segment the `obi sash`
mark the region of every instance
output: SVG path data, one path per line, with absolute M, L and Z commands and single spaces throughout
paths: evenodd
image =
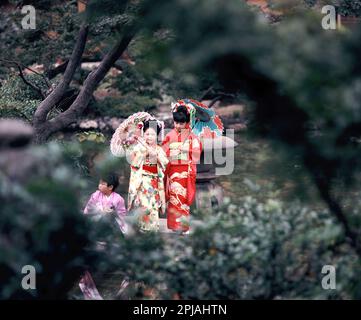
M 158 174 L 158 170 L 157 165 L 143 165 L 142 169 L 145 171 L 156 174 L 157 172 Z

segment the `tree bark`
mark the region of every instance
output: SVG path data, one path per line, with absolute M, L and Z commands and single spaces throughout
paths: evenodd
M 48 133 L 49 135 L 60 130 L 77 121 L 79 117 L 87 106 L 92 96 L 92 94 L 99 84 L 104 78 L 114 63 L 118 60 L 133 38 L 135 34 L 135 30 L 131 30 L 125 35 L 123 37 L 103 59 L 99 67 L 91 72 L 86 79 L 82 88 L 79 94 L 71 106 L 65 111 L 49 121 L 49 129 Z
M 48 137 L 48 130 L 44 130 L 44 127 L 49 127 L 46 125 L 48 113 L 53 109 L 56 104 L 60 102 L 63 96 L 68 88 L 70 83 L 81 60 L 82 55 L 84 51 L 89 29 L 88 25 L 82 25 L 82 26 L 79 32 L 78 38 L 73 51 L 65 72 L 62 80 L 50 94 L 41 103 L 38 107 L 34 115 L 33 121 L 33 125 L 35 133 L 35 142 L 39 143 L 45 141 Z M 42 136 L 46 133 L 46 136 Z
M 76 99 L 68 109 L 51 120 L 47 120 L 47 115 L 62 98 L 68 87 L 77 67 L 81 61 L 82 54 L 85 46 L 88 30 L 88 26 L 83 26 L 79 34 L 78 40 L 68 64 L 62 81 L 55 89 L 40 105 L 35 114 L 34 119 L 35 143 L 43 143 L 54 133 L 77 121 L 79 117 L 87 106 L 92 96 L 92 94 L 99 84 L 104 78 L 110 69 L 121 56 L 126 49 L 136 33 L 136 27 L 129 27 L 125 32 L 125 34 L 121 40 L 105 55 L 97 69 L 93 70 L 87 77 Z

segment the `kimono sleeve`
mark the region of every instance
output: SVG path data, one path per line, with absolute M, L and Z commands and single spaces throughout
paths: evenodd
M 193 163 L 195 164 L 199 163 L 202 150 L 202 145 L 198 137 L 193 137 L 192 142 L 192 149 L 190 153 L 190 157 Z
M 158 163 L 161 167 L 164 171 L 169 161 L 166 154 L 162 148 L 160 147 L 156 148 L 158 149 L 157 155 L 158 159 Z
M 171 133 L 168 133 L 165 138 L 163 142 L 162 143 L 162 148 L 166 156 L 169 157 L 170 143 L 170 137 Z
M 125 203 L 123 198 L 118 194 L 117 193 L 115 208 L 116 218 L 115 218 L 118 225 L 123 234 L 127 232 L 127 225 L 124 219 L 125 214 L 126 216 L 127 211 L 125 207 Z
M 83 211 L 84 214 L 88 214 L 93 210 L 95 209 L 97 203 L 98 193 L 99 192 L 94 192 L 91 196 L 86 205 Z
M 131 159 L 131 165 L 136 168 L 140 168 L 145 159 L 146 154 L 145 150 L 146 149 L 138 144 L 134 149 L 132 153 L 131 154 L 130 161 Z
M 119 197 L 117 199 L 116 208 L 115 206 L 116 212 L 118 215 L 119 216 L 125 216 L 127 212 L 126 208 L 125 207 L 125 202 L 123 198 L 119 195 Z

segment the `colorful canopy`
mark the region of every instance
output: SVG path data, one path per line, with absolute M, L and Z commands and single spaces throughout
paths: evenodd
M 223 130 L 223 124 L 221 120 L 214 110 L 209 108 L 204 104 L 198 101 L 191 99 L 183 99 L 178 101 L 172 105 L 172 112 L 175 112 L 178 106 L 185 106 L 190 114 L 191 127 L 193 133 L 202 138 L 213 138 L 217 136 L 222 136 Z
M 162 139 L 164 138 L 164 123 L 158 120 L 153 116 L 146 112 L 137 112 L 129 117 L 121 123 L 114 133 L 111 140 L 110 145 L 110 149 L 113 155 L 118 156 L 122 156 L 139 141 L 139 137 L 143 135 L 144 122 L 149 121 L 156 121 L 157 125 L 161 127 L 161 131 Z

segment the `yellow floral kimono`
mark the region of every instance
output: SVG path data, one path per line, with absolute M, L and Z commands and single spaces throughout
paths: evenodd
M 168 163 L 168 159 L 165 153 L 161 147 L 157 145 L 156 147 L 157 153 L 157 159 L 155 159 L 151 162 L 146 155 L 146 148 L 139 143 L 133 150 L 130 158 L 131 164 L 131 172 L 129 185 L 128 202 L 128 210 L 140 209 L 141 213 L 138 220 L 139 226 L 142 231 L 159 231 L 159 212 L 165 213 L 166 205 L 164 187 L 164 175 L 165 169 Z

